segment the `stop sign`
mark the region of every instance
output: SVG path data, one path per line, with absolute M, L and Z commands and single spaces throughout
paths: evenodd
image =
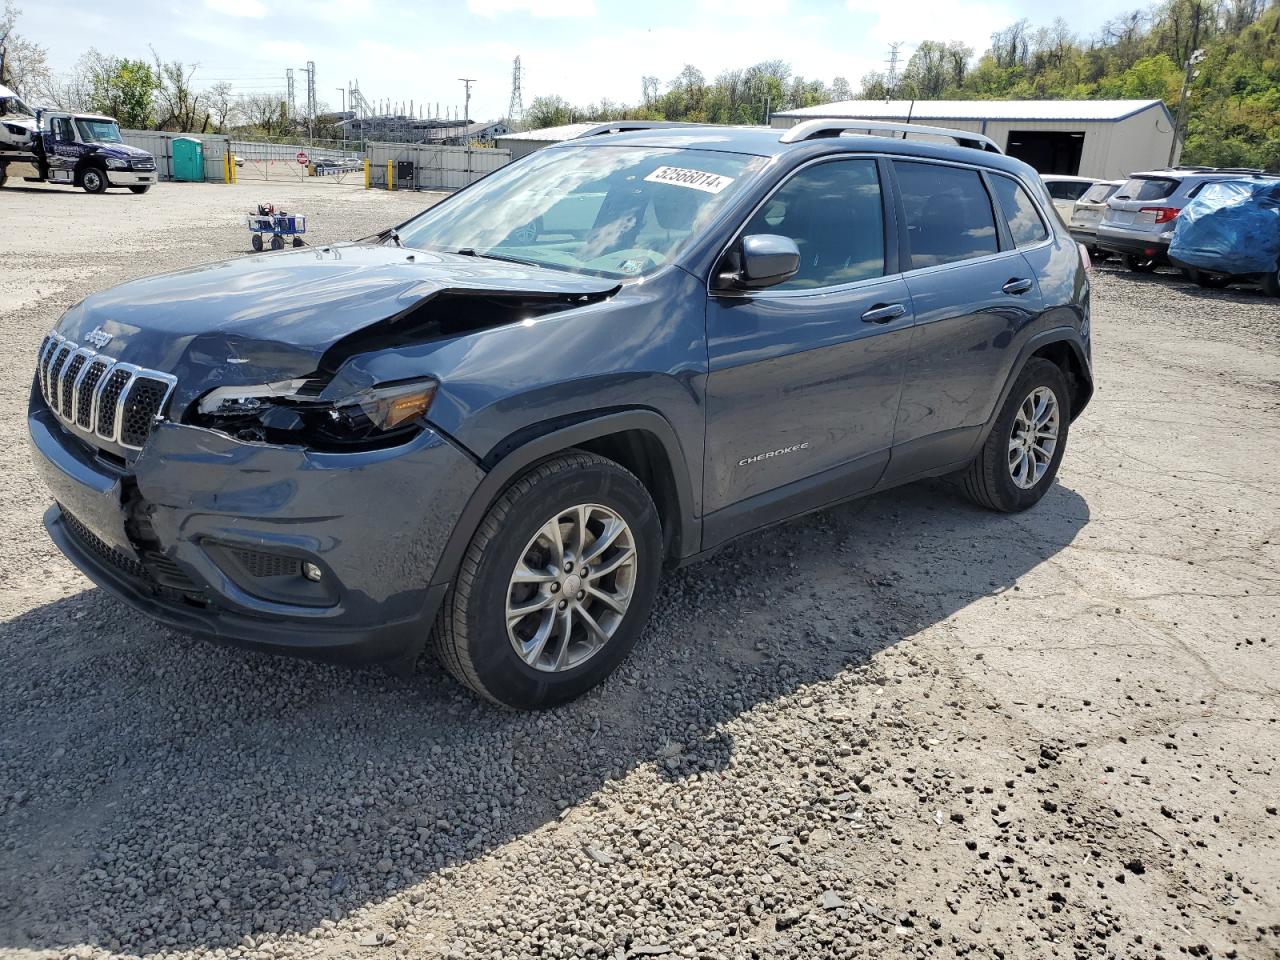
M 299 151 L 296 156 L 296 160 L 299 165 L 306 165 L 308 161 L 308 157 L 306 153 Z

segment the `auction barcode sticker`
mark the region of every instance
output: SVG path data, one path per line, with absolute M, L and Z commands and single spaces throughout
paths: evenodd
M 660 166 L 643 179 L 648 182 L 662 183 L 690 188 L 714 194 L 720 193 L 732 183 L 734 178 L 697 170 L 667 166 Z

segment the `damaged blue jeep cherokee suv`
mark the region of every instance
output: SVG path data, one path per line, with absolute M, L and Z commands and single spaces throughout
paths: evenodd
M 541 707 L 574 697 L 608 676 L 638 640 L 662 572 L 758 527 L 918 478 L 954 473 L 979 504 L 1006 512 L 1031 507 L 1054 481 L 1072 422 L 1092 395 L 1087 268 L 1034 172 L 976 134 L 917 127 L 930 141 L 852 134 L 850 122 L 812 120 L 789 130 L 688 127 L 604 131 L 532 154 L 369 240 L 224 262 L 137 281 L 89 297 L 69 310 L 41 345 L 28 413 L 35 462 L 55 501 L 44 521 L 58 547 L 99 586 L 174 629 L 267 650 L 358 662 L 411 663 L 429 642 L 452 674 L 479 694 L 512 707 Z

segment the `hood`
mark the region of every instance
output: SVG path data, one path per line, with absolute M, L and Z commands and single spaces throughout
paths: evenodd
M 423 329 L 422 338 L 462 334 L 479 326 L 519 320 L 516 303 L 530 315 L 551 304 L 560 309 L 606 296 L 617 289 L 617 281 L 473 257 L 370 244 L 342 244 L 245 257 L 137 280 L 88 297 L 65 314 L 57 332 L 84 345 L 91 330 L 110 337 L 100 352 L 120 360 L 177 376 L 179 402 L 219 385 L 243 385 L 300 377 L 333 367 L 368 339 L 368 350 L 387 345 L 402 329 Z M 417 318 L 425 304 L 450 304 L 448 322 L 423 325 Z M 495 311 L 493 303 L 506 300 L 514 304 L 509 311 Z
M 92 142 L 88 145 L 95 147 L 97 152 L 102 155 L 131 160 L 144 158 L 151 159 L 152 155 L 146 150 L 126 144 L 112 142 L 108 143 L 100 142 Z

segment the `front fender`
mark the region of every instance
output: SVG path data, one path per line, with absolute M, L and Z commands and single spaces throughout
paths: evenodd
M 680 556 L 687 556 L 697 552 L 700 546 L 700 522 L 694 512 L 694 501 L 689 463 L 671 424 L 657 412 L 645 409 L 624 409 L 595 414 L 575 422 L 551 422 L 524 429 L 496 446 L 484 462 L 492 465 L 463 510 L 441 555 L 433 580 L 435 584 L 451 582 L 473 536 L 490 506 L 513 480 L 535 463 L 568 449 L 610 436 L 633 431 L 647 434 L 660 444 L 668 460 L 676 501 L 673 519 Z

